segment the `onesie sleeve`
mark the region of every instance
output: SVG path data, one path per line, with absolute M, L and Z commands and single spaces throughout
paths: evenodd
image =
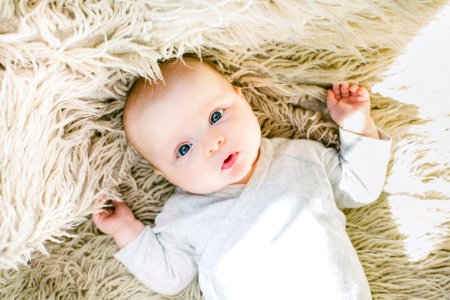
M 359 207 L 370 203 L 376 200 L 381 193 L 384 183 L 388 164 L 390 157 L 391 138 L 384 131 L 378 130 L 382 139 L 377 139 L 361 136 L 339 128 L 341 146 L 339 152 L 331 148 L 326 149 L 323 155 L 323 160 L 333 191 L 336 200 L 337 206 L 341 208 L 352 207 Z
M 182 290 L 193 280 L 197 273 L 197 267 L 193 257 L 193 251 L 192 247 L 167 233 L 163 234 L 155 233 L 150 226 L 146 225 L 141 233 L 127 245 L 115 254 L 115 258 L 122 262 L 132 274 L 142 282 L 146 286 L 152 290 L 165 295 L 173 295 L 178 293 Z

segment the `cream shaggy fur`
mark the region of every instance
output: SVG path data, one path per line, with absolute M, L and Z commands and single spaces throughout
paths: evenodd
M 385 71 L 409 42 L 446 2 L 438 0 L 356 1 L 352 0 L 230 1 L 117 1 L 45 0 L 41 1 L 3 0 L 0 4 L 0 265 L 0 299 L 163 299 L 137 281 L 113 256 L 117 249 L 112 239 L 99 232 L 90 220 L 90 214 L 96 210 L 94 202 L 102 194 L 122 199 L 130 205 L 138 218 L 150 225 L 174 187 L 152 172 L 152 168 L 126 143 L 121 119 L 125 95 L 132 81 L 138 76 L 160 78 L 157 61 L 189 53 L 197 55 L 214 64 L 235 84 L 240 86 L 253 107 L 262 127 L 263 135 L 315 139 L 329 146 L 338 146 L 337 127 L 330 119 L 325 106 L 325 90 L 332 82 L 345 81 L 360 83 L 369 88 L 383 80 Z M 345 211 L 348 219 L 347 229 L 364 267 L 375 299 L 450 299 L 450 277 L 449 138 L 448 113 L 426 119 L 419 116 L 415 107 L 373 94 L 372 114 L 378 125 L 393 137 L 394 145 L 384 193 L 374 205 Z M 404 212 L 414 222 L 433 222 L 435 231 L 421 233 L 433 247 L 421 260 L 412 260 L 405 249 L 406 236 L 399 231 L 398 211 Z M 175 299 L 202 299 L 198 284 L 194 282 Z M 433 99 L 423 99 L 432 106 Z

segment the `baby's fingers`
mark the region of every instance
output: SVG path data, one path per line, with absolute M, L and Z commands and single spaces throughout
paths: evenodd
M 357 91 L 359 87 L 358 85 L 354 84 L 352 84 L 349 88 L 350 91 L 353 96 Z
M 357 91 L 357 93 L 359 96 L 363 96 L 364 97 L 369 98 L 369 96 L 370 96 L 368 91 L 367 89 L 363 87 L 359 87 Z
M 110 205 L 105 205 L 105 204 L 108 200 L 106 196 L 103 196 L 98 199 L 96 203 L 98 206 L 99 211 L 98 212 L 93 214 L 93 219 L 99 220 L 104 218 L 112 214 L 113 210 L 112 212 Z
M 100 225 L 105 218 L 106 217 L 106 213 L 104 212 L 100 212 L 98 213 L 94 213 L 92 216 L 92 221 L 98 226 Z
M 341 92 L 340 85 L 339 83 L 333 83 L 332 86 L 332 90 L 334 94 L 333 94 L 336 100 L 340 100 L 341 96 Z
M 333 91 L 329 90 L 327 90 L 327 106 L 329 110 L 337 104 L 337 100 Z
M 99 207 L 103 207 L 103 206 L 106 202 L 108 200 L 106 196 L 104 195 L 100 197 L 96 202 L 96 203 Z
M 369 99 L 368 97 L 364 96 L 352 96 L 348 97 L 349 102 L 359 102 L 368 101 Z

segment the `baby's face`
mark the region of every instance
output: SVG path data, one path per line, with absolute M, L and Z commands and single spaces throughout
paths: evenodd
M 155 166 L 156 172 L 161 173 L 172 183 L 185 190 L 192 193 L 203 194 L 213 192 L 231 184 L 246 183 L 258 158 L 261 135 L 259 124 L 250 106 L 237 88 L 233 87 L 221 74 L 198 62 L 193 64 L 187 63 L 194 68 L 181 76 L 174 74 L 161 98 L 153 100 L 142 112 L 138 113 L 136 120 L 139 126 L 138 135 L 139 142 L 142 146 L 141 153 Z

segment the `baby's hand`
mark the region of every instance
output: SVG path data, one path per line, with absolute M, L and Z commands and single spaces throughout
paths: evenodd
M 378 138 L 378 131 L 370 115 L 370 98 L 369 93 L 366 89 L 354 84 L 350 85 L 346 83 L 340 84 L 332 84 L 332 90 L 327 90 L 327 103 L 332 119 L 343 129 L 362 135 Z
M 144 226 L 141 222 L 137 220 L 129 207 L 122 202 L 112 200 L 114 208 L 109 208 L 104 211 L 92 215 L 92 220 L 103 233 L 113 236 L 119 248 L 123 247 L 135 237 L 143 230 Z M 97 203 L 103 205 L 107 200 L 104 196 Z

